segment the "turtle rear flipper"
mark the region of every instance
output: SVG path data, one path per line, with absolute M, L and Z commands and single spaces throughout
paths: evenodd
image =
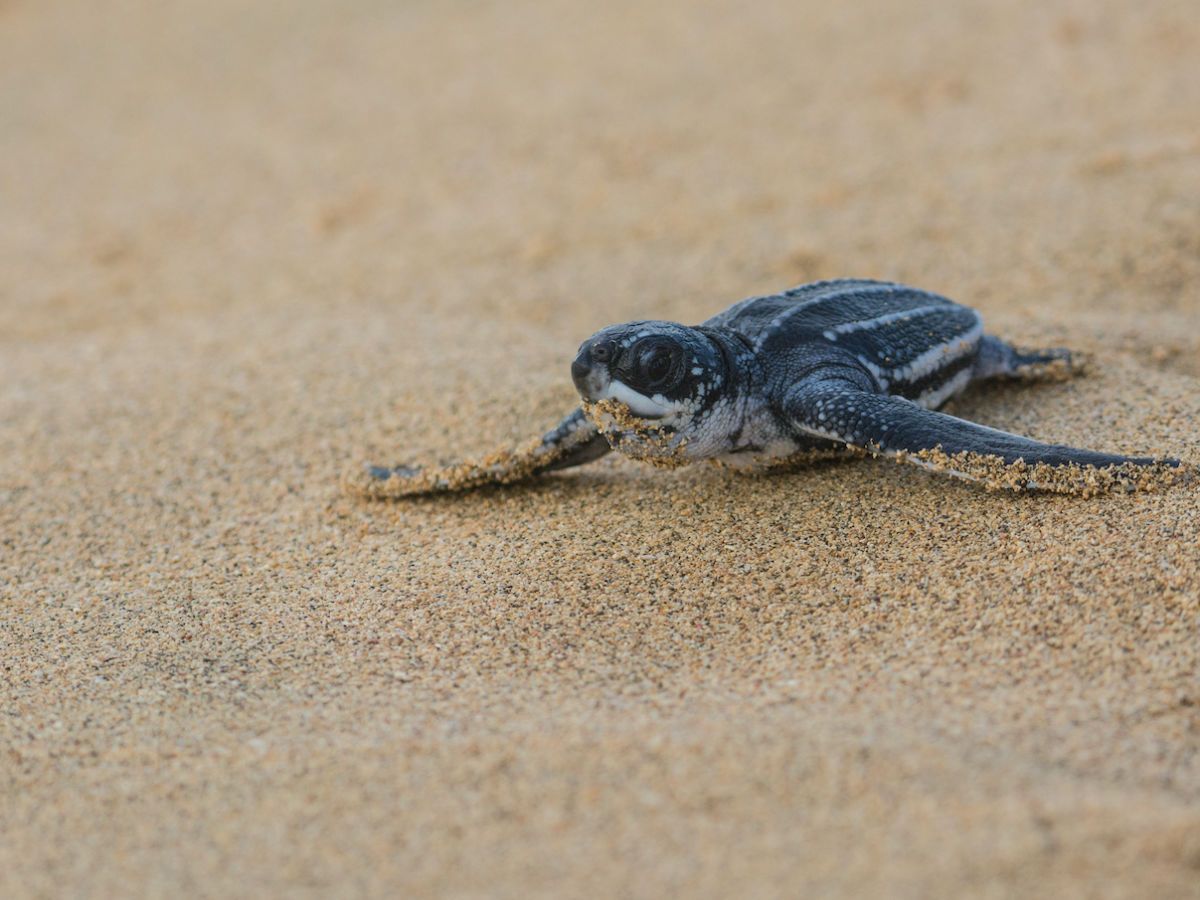
M 907 399 L 870 392 L 848 380 L 833 379 L 797 384 L 787 394 L 782 405 L 785 416 L 800 433 L 841 441 L 879 455 L 886 455 L 930 469 L 996 487 L 1085 494 L 1108 487 L 1125 488 L 1151 487 L 1155 482 L 1173 481 L 1180 465 L 1179 460 L 1124 456 L 1041 442 L 974 423 L 921 407 Z
M 992 335 L 984 335 L 980 341 L 975 360 L 973 377 L 977 379 L 1001 378 L 1032 381 L 1039 380 L 1065 380 L 1086 371 L 1088 364 L 1087 355 L 1064 348 L 1032 349 L 1017 348 Z
M 561 423 L 537 440 L 514 450 L 501 450 L 476 460 L 469 460 L 442 467 L 418 467 L 403 465 L 392 467 L 368 465 L 363 477 L 351 478 L 349 488 L 366 497 L 382 499 L 461 491 L 488 485 L 508 484 L 529 479 L 545 473 L 585 464 L 601 457 L 611 450 L 608 443 L 578 408 L 563 419 Z

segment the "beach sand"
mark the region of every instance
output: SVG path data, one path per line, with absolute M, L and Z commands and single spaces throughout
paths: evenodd
M 447 460 L 517 443 L 551 425 L 575 402 L 567 370 L 577 344 L 599 326 L 641 316 L 697 322 L 742 297 L 834 275 L 899 279 L 977 306 L 993 331 L 1024 344 L 1075 346 L 1096 361 L 1084 379 L 970 391 L 951 411 L 1041 439 L 1200 463 L 1200 25 L 1193 2 L 661 2 L 55 2 L 4 0 L 0 15 L 0 896 L 866 896 L 1200 896 L 1200 486 L 1090 498 L 989 492 L 887 461 L 864 459 L 764 477 L 739 477 L 707 466 L 666 473 L 617 458 L 521 486 L 429 500 L 367 503 L 344 492 L 339 479 L 356 464 Z

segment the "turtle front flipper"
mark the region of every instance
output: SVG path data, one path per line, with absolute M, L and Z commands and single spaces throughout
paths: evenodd
M 1148 489 L 1177 480 L 1179 460 L 1117 455 L 1045 443 L 984 426 L 924 408 L 907 399 L 872 392 L 847 379 L 833 378 L 795 384 L 787 393 L 782 404 L 782 413 L 800 433 L 839 441 L 855 447 L 996 488 L 1089 494 L 1108 489 Z
M 498 451 L 476 460 L 469 460 L 443 467 L 383 466 L 369 465 L 362 474 L 348 479 L 348 488 L 359 495 L 376 499 L 383 499 L 468 490 L 486 485 L 509 484 L 529 479 L 545 473 L 581 465 L 600 458 L 610 450 L 609 443 L 577 408 L 559 424 L 540 438 L 516 449 Z

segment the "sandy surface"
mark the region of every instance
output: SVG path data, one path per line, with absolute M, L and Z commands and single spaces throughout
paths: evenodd
M 697 896 L 1200 896 L 1200 488 L 1093 498 L 993 494 L 871 459 L 768 478 L 732 477 L 709 467 L 670 473 L 615 459 L 535 485 L 428 502 L 366 503 L 341 493 L 338 478 L 352 461 L 440 460 L 526 438 L 572 404 L 567 367 L 577 343 L 600 325 L 641 315 L 700 320 L 737 298 L 835 274 L 902 279 L 978 306 L 996 331 L 1029 344 L 1068 344 L 1095 354 L 1096 373 L 1070 382 L 972 392 L 955 411 L 1045 439 L 1200 461 L 1200 24 L 1192 0 L 1141 2 L 576 3 L 54 2 L 2 0 L 0 21 L 0 896 L 200 895 Z

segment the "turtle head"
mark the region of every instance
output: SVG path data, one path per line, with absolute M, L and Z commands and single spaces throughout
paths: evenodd
M 715 341 L 701 330 L 663 321 L 641 321 L 604 328 L 583 343 L 571 367 L 572 377 L 589 415 L 615 448 L 628 455 L 649 460 L 685 462 L 702 455 L 705 415 L 719 398 L 729 376 L 724 355 Z

